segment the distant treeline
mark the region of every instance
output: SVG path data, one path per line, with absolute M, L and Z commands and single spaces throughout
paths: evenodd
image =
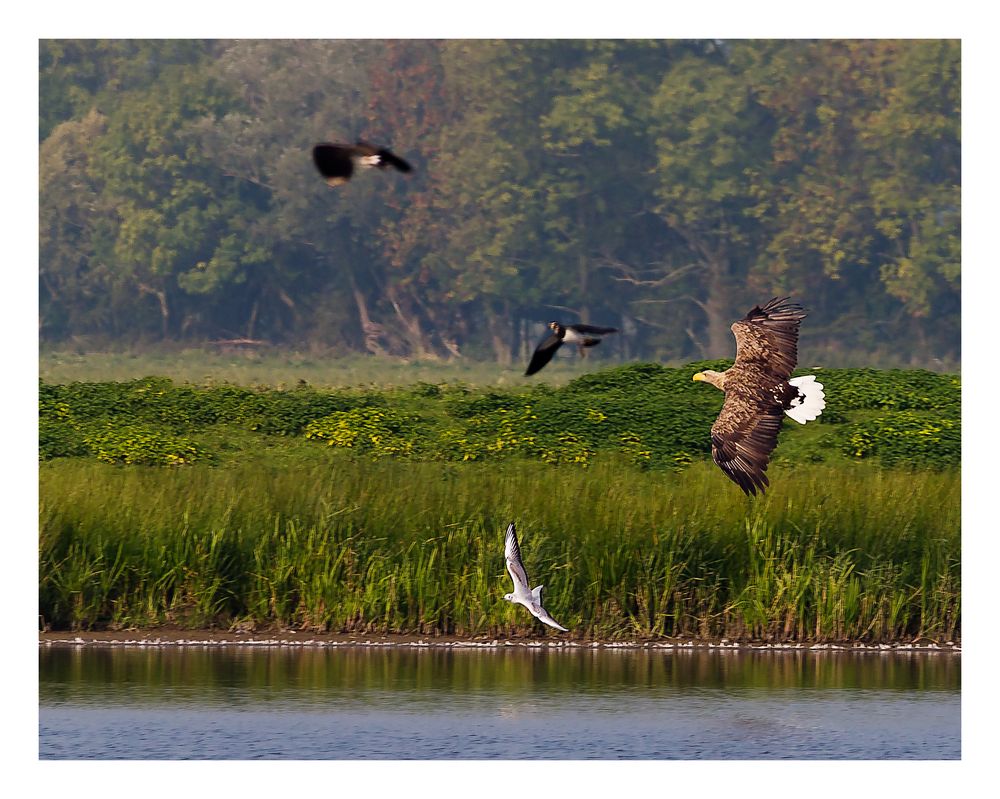
M 956 363 L 960 356 L 960 43 L 956 40 L 691 41 L 51 40 L 40 42 L 40 333 L 43 341 L 145 342 L 239 338 L 422 358 L 471 357 L 509 363 L 536 339 L 538 322 L 554 318 L 619 326 L 623 333 L 607 347 L 624 359 L 690 360 L 731 356 L 730 322 L 757 302 L 788 293 L 811 309 L 802 342 L 826 362 Z M 413 175 L 367 174 L 333 191 L 315 174 L 309 153 L 314 142 L 363 139 L 389 146 L 416 166 Z

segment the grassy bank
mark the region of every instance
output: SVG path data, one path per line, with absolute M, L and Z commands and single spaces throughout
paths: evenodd
M 721 393 L 691 381 L 692 373 L 716 362 L 673 368 L 638 363 L 581 376 L 559 387 L 543 382 L 506 389 L 428 382 L 388 388 L 319 389 L 304 383 L 287 389 L 219 383 L 180 385 L 160 376 L 121 382 L 40 384 L 40 609 L 45 622 L 60 629 L 158 625 L 297 627 L 316 630 L 475 634 L 506 634 L 536 629 L 526 613 L 501 601 L 509 585 L 502 563 L 502 532 L 510 520 L 518 521 L 530 574 L 545 585 L 546 607 L 578 636 L 688 636 L 767 640 L 898 640 L 922 636 L 954 640 L 960 633 L 960 384 L 957 377 L 922 371 L 814 370 L 826 386 L 827 409 L 815 424 L 785 423 L 769 472 L 773 487 L 763 499 L 749 500 L 711 464 L 709 430 L 722 402 Z
M 445 463 L 359 457 L 319 445 L 322 456 L 288 465 L 268 457 L 219 465 L 196 464 L 178 469 L 118 466 L 77 458 L 59 458 L 40 465 L 40 610 L 45 622 L 57 628 L 129 627 L 170 623 L 195 628 L 250 623 L 312 629 L 503 635 L 538 630 L 523 610 L 501 601 L 509 586 L 502 559 L 502 531 L 510 519 L 518 522 L 529 575 L 544 586 L 546 607 L 575 635 L 614 638 L 667 635 L 769 640 L 896 640 L 921 636 L 952 640 L 960 635 L 959 477 L 957 471 L 888 470 L 870 462 L 773 465 L 773 488 L 762 501 L 746 499 L 710 464 L 698 461 L 682 471 L 640 469 L 618 453 L 599 453 L 586 469 L 528 461 Z

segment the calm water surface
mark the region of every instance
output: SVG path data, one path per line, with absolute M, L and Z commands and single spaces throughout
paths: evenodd
M 960 655 L 942 654 L 676 651 L 418 650 L 407 649 L 111 648 L 50 646 L 40 648 L 39 754 L 42 759 L 529 759 L 956 759 L 960 757 Z

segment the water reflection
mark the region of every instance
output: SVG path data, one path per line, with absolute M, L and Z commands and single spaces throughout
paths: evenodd
M 40 649 L 40 753 L 42 757 L 438 757 L 541 757 L 531 735 L 561 758 L 672 757 L 959 757 L 960 656 L 953 655 L 809 652 L 538 650 L 469 650 L 245 648 L 143 648 L 44 647 Z M 529 738 L 518 743 L 505 742 L 504 729 L 525 729 Z M 206 732 L 206 711 L 210 710 L 216 736 Z M 305 737 L 294 744 L 297 729 Z

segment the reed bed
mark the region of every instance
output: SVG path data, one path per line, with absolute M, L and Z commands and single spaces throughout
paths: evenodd
M 777 641 L 956 639 L 960 636 L 960 482 L 957 470 L 919 472 L 886 470 L 870 463 L 771 467 L 772 488 L 764 498 L 747 499 L 709 464 L 698 463 L 681 472 L 643 472 L 611 457 L 596 460 L 587 471 L 528 462 L 446 464 L 341 458 L 288 470 L 251 462 L 222 469 L 196 466 L 179 469 L 116 466 L 68 458 L 40 465 L 40 612 L 44 623 L 58 629 L 123 628 L 163 625 L 506 636 L 553 633 L 501 598 L 510 585 L 503 563 L 503 531 L 510 520 L 517 522 L 527 568 L 533 583 L 545 583 L 545 607 L 578 638 L 620 639 L 682 637 Z

